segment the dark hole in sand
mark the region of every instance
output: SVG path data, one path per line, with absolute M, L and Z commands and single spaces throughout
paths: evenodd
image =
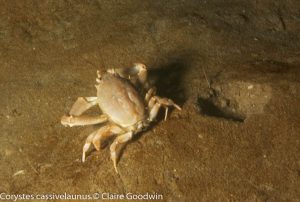
M 225 109 L 223 109 L 215 105 L 210 99 L 206 99 L 199 97 L 197 101 L 197 104 L 199 108 L 201 113 L 205 115 L 219 118 L 223 118 L 229 120 L 240 122 L 244 122 L 245 118 L 239 114 L 235 114 Z

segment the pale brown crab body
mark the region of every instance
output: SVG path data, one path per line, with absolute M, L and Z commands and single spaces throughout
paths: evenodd
M 149 88 L 149 84 L 147 78 L 147 70 L 145 65 L 136 63 L 134 67 L 126 69 L 111 69 L 103 73 L 97 72 L 98 75 L 96 87 L 97 91 L 97 97 L 79 97 L 72 107 L 68 115 L 63 116 L 61 119 L 61 123 L 66 126 L 73 126 L 97 124 L 102 123 L 106 123 L 104 126 L 90 134 L 87 138 L 83 148 L 82 161 L 84 162 L 86 158 L 86 153 L 92 144 L 98 150 L 100 150 L 101 142 L 107 138 L 113 135 L 117 136 L 110 146 L 111 157 L 114 165 L 115 171 L 118 172 L 116 167 L 117 157 L 116 151 L 118 146 L 129 141 L 133 136 L 135 134 L 147 128 L 151 122 L 155 119 L 161 106 L 165 108 L 165 121 L 168 113 L 168 107 L 173 106 L 179 110 L 182 109 L 170 99 L 160 97 L 155 95 L 155 87 Z M 102 114 L 98 116 L 88 116 L 82 115 L 84 112 L 95 105 L 99 106 L 102 112 Z M 137 89 L 137 85 L 142 86 L 143 90 L 141 91 L 149 90 L 145 95 L 141 95 Z
M 133 126 L 139 122 L 146 119 L 145 108 L 145 103 L 141 97 L 131 83 L 127 80 L 116 75 L 105 73 L 101 78 L 98 84 L 96 85 L 98 101 L 97 101 L 99 106 L 103 113 L 107 115 L 109 119 L 120 126 L 124 127 L 128 127 Z

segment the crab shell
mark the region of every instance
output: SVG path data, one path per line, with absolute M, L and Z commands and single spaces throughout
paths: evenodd
M 96 85 L 98 101 L 97 101 L 99 106 L 103 113 L 107 115 L 110 120 L 116 124 L 125 128 L 133 126 L 146 119 L 145 103 L 136 90 L 132 84 L 125 79 L 113 74 L 106 73 L 100 76 L 102 77 L 98 80 L 98 84 Z

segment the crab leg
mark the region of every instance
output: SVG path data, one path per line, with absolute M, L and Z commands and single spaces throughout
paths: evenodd
M 91 133 L 87 138 L 85 143 L 83 147 L 82 162 L 85 162 L 86 154 L 86 153 L 89 149 L 91 145 L 92 144 L 93 144 L 96 150 L 99 151 L 101 146 L 101 143 L 104 138 L 107 138 L 116 134 L 120 134 L 120 133 L 124 132 L 121 128 L 115 125 L 107 125 Z
M 113 162 L 114 167 L 116 172 L 118 173 L 117 166 L 116 167 L 117 161 L 117 159 L 118 157 L 116 153 L 117 146 L 123 143 L 125 143 L 129 141 L 132 137 L 134 132 L 130 131 L 117 137 L 116 138 L 112 144 L 111 143 L 110 150 L 111 154 L 111 158 Z
M 101 142 L 103 139 L 111 136 L 116 134 L 120 134 L 124 132 L 124 130 L 116 125 L 107 125 L 109 126 L 105 126 L 99 129 L 97 133 L 94 137 L 92 141 L 95 148 L 98 152 L 100 150 Z
M 99 131 L 95 131 L 91 133 L 87 138 L 85 143 L 83 147 L 82 160 L 82 162 L 85 162 L 86 154 L 86 153 L 89 149 L 91 145 L 92 141 L 94 137 L 97 133 Z
M 165 115 L 164 120 L 168 119 L 167 118 L 168 112 L 168 107 L 173 106 L 177 109 L 180 110 L 182 109 L 176 104 L 175 104 L 173 100 L 166 98 L 162 98 L 158 96 L 153 96 L 150 100 L 148 105 L 150 110 L 149 119 L 151 121 L 153 121 L 156 117 L 161 106 L 163 106 L 165 109 Z
M 83 113 L 90 108 L 97 104 L 97 97 L 88 97 L 82 98 L 84 97 L 79 97 L 73 105 L 69 113 L 70 115 L 71 116 L 64 115 L 61 119 L 61 123 L 65 126 L 70 126 L 70 127 L 74 126 L 91 125 L 106 122 L 107 120 L 107 116 L 103 115 L 97 116 L 91 117 L 93 116 L 82 116 L 81 114 Z
M 68 116 L 64 115 L 61 119 L 61 124 L 63 124 L 65 126 L 74 127 L 72 126 L 77 126 L 92 125 L 102 123 L 107 121 L 108 119 L 106 115 L 92 116 L 87 116 L 83 115 L 79 116 Z
M 69 113 L 70 115 L 77 116 L 81 115 L 83 113 L 90 108 L 97 104 L 97 97 L 78 97 L 74 104 L 73 105 Z
M 166 121 L 168 114 L 168 107 L 165 107 L 165 115 L 164 120 Z
M 145 96 L 145 102 L 148 103 L 149 103 L 150 99 L 156 94 L 156 89 L 157 88 L 153 87 L 149 89 Z

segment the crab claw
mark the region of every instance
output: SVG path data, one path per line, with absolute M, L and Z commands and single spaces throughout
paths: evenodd
M 137 73 L 138 79 L 140 82 L 141 83 L 145 85 L 147 81 L 147 69 L 146 65 L 145 65 L 141 63 L 134 63 L 134 67 L 133 68 Z

